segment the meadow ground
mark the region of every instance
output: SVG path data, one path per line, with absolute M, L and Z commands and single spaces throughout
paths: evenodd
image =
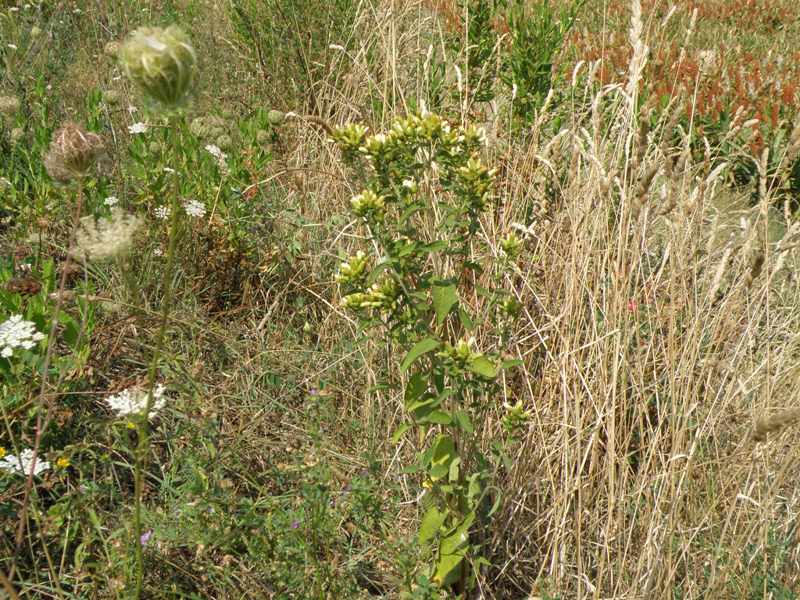
M 800 234 L 799 5 L 783 0 L 489 2 L 477 0 L 276 0 L 0 1 L 0 598 L 204 598 L 793 599 L 800 595 L 798 432 L 800 285 L 795 273 Z M 138 27 L 176 24 L 187 34 L 193 55 L 179 34 L 132 49 L 124 44 Z

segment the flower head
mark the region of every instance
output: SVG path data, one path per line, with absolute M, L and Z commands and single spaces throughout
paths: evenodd
M 273 126 L 277 126 L 281 125 L 285 122 L 286 118 L 286 114 L 277 110 L 273 109 L 268 112 L 267 117 L 268 122 Z
M 204 149 L 215 158 L 218 160 L 223 160 L 227 157 L 222 150 L 216 145 L 212 144 L 207 144 Z
M 155 208 L 154 213 L 155 217 L 161 220 L 166 220 L 170 216 L 171 212 L 171 208 L 167 205 L 162 205 Z
M 0 470 L 19 473 L 25 475 L 29 474 L 33 467 L 33 475 L 38 475 L 44 471 L 48 470 L 52 467 L 48 461 L 37 460 L 34 466 L 33 463 L 33 450 L 29 449 L 22 450 L 19 456 L 8 455 L 0 460 Z
M 129 132 L 129 133 L 133 135 L 140 134 L 147 132 L 148 128 L 147 124 L 143 122 L 137 122 L 127 127 Z
M 120 62 L 128 77 L 151 97 L 164 105 L 173 107 L 182 103 L 189 93 L 194 77 L 196 58 L 195 52 L 188 36 L 178 27 L 173 25 L 165 29 L 157 27 L 141 27 L 133 32 L 119 50 Z
M 13 315 L 0 325 L 0 357 L 9 358 L 13 355 L 14 350 L 18 348 L 28 349 L 32 349 L 37 342 L 45 338 L 44 334 L 37 331 L 34 322 L 23 320 L 22 315 Z
M 48 173 L 53 179 L 63 182 L 82 177 L 96 161 L 104 150 L 104 143 L 98 134 L 87 132 L 73 122 L 67 122 L 55 132 L 49 148 L 44 160 L 45 167 Z
M 206 212 L 206 208 L 203 202 L 197 200 L 191 199 L 193 200 L 187 200 L 183 205 L 184 209 L 189 216 L 197 218 L 202 218 Z
M 107 397 L 105 401 L 109 408 L 113 411 L 120 417 L 126 417 L 132 415 L 142 415 L 147 407 L 149 392 L 136 388 L 128 388 L 118 394 Z M 152 395 L 152 399 L 148 416 L 151 420 L 165 406 L 164 389 L 163 385 L 157 384 L 153 390 Z
M 373 216 L 380 220 L 385 209 L 385 202 L 383 197 L 378 195 L 371 190 L 366 190 L 351 199 L 350 203 L 354 213 L 361 217 L 367 218 Z
M 340 264 L 339 269 L 335 277 L 336 282 L 342 285 L 355 285 L 362 282 L 365 278 L 369 260 L 365 253 L 360 250 L 355 255 L 350 257 L 345 261 Z
M 228 166 L 226 160 L 227 156 L 218 145 L 213 144 L 209 144 L 205 146 L 205 150 L 215 158 L 217 163 L 220 170 L 223 174 L 227 174 L 228 170 Z M 218 140 L 222 138 L 228 136 L 221 136 Z
M 111 207 L 115 206 L 118 202 L 118 198 L 115 196 L 110 196 L 106 198 L 105 197 L 104 203 L 106 206 Z
M 88 260 L 101 260 L 121 255 L 130 249 L 134 236 L 141 224 L 141 220 L 136 216 L 128 214 L 118 207 L 112 207 L 110 217 L 95 220 L 92 216 L 83 217 L 76 233 L 76 246 L 70 253 L 76 257 L 84 257 Z

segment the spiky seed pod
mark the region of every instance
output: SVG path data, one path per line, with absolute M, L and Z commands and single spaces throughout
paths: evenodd
M 194 79 L 196 55 L 189 38 L 179 27 L 173 25 L 165 29 L 154 27 L 143 27 L 134 31 L 123 44 L 119 51 L 120 62 L 128 77 L 147 94 L 167 107 L 176 107 L 186 99 Z
M 95 133 L 87 132 L 73 122 L 67 122 L 59 129 L 55 133 L 44 161 L 47 172 L 52 178 L 63 182 L 82 177 L 93 165 L 98 159 L 104 150 L 104 144 L 102 138 Z

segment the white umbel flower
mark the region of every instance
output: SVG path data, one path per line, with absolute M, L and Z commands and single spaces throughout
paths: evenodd
M 227 155 L 222 151 L 220 147 L 214 144 L 209 144 L 205 146 L 205 150 L 214 157 L 217 163 L 218 167 L 223 175 L 227 175 L 229 173 L 229 169 L 226 161 Z
M 127 252 L 132 245 L 134 237 L 141 224 L 140 218 L 129 214 L 117 207 L 112 207 L 110 217 L 95 220 L 92 216 L 82 217 L 81 225 L 76 234 L 76 246 L 70 253 L 74 256 L 91 260 L 101 260 L 118 256 Z
M 148 392 L 142 390 L 137 388 L 129 388 L 117 394 L 110 396 L 104 400 L 111 410 L 121 417 L 125 417 L 133 415 L 142 415 L 147 405 Z M 154 418 L 158 412 L 165 406 L 164 389 L 163 385 L 159 384 L 153 390 L 151 408 L 149 415 L 150 419 Z
M 205 150 L 215 158 L 219 161 L 224 161 L 227 157 L 225 153 L 218 146 L 214 144 L 209 144 L 205 146 Z
M 166 220 L 170 216 L 171 212 L 170 206 L 164 205 L 155 208 L 154 213 L 156 217 L 161 220 Z
M 146 133 L 148 129 L 148 125 L 142 122 L 138 122 L 129 126 L 128 129 L 129 133 L 134 135 Z
M 36 330 L 36 326 L 33 322 L 24 320 L 21 315 L 14 315 L 0 325 L 0 356 L 10 358 L 13 354 L 14 350 L 18 348 L 31 349 L 35 346 L 36 342 L 41 341 L 46 336 Z
M 115 206 L 118 202 L 118 198 L 115 196 L 110 196 L 106 198 L 105 197 L 104 204 L 107 206 L 111 207 Z
M 197 200 L 191 199 L 193 200 L 187 200 L 183 205 L 184 209 L 189 216 L 197 218 L 202 218 L 206 213 L 206 208 L 203 202 Z
M 29 449 L 22 450 L 19 456 L 10 455 L 6 456 L 0 460 L 0 470 L 19 473 L 25 475 L 30 473 L 33 460 L 33 450 Z M 44 471 L 48 470 L 52 467 L 48 461 L 37 460 L 33 471 L 34 475 L 38 475 Z

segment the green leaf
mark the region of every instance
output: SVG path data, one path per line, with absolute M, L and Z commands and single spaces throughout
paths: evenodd
M 453 416 L 455 421 L 460 429 L 470 434 L 474 432 L 474 427 L 468 414 L 464 411 L 456 411 Z
M 414 402 L 406 408 L 407 410 L 415 420 L 422 422 L 434 410 L 438 407 L 439 403 L 435 397 L 430 397 Z
M 449 480 L 452 482 L 457 482 L 459 479 L 459 466 L 461 462 L 460 458 L 456 457 L 450 464 L 449 471 Z
M 439 558 L 434 576 L 434 579 L 438 585 L 443 586 L 457 578 L 458 573 L 457 569 L 465 557 L 465 551 L 462 550 L 457 553 L 451 554 L 442 554 Z
M 450 464 L 457 456 L 455 448 L 455 444 L 451 437 L 444 435 L 439 435 L 432 448 L 429 473 L 432 480 L 436 481 L 449 475 Z
M 511 360 L 506 360 L 501 363 L 501 368 L 505 370 L 515 367 L 523 365 L 523 361 L 519 359 L 509 359 Z
M 474 323 L 467 311 L 461 307 L 459 307 L 458 313 L 461 323 L 466 330 L 470 331 L 474 329 Z
M 428 382 L 424 374 L 420 373 L 415 373 L 410 378 L 405 390 L 404 399 L 407 406 L 411 401 L 419 399 L 425 392 L 428 386 Z
M 410 205 L 401 215 L 399 219 L 400 222 L 403 223 L 407 222 L 415 213 L 420 211 L 423 207 L 421 204 L 417 203 L 416 204 Z
M 397 254 L 397 257 L 400 258 L 413 254 L 416 250 L 416 243 L 406 244 Z
M 498 369 L 494 363 L 484 356 L 479 356 L 470 362 L 468 366 L 469 370 L 474 373 L 488 379 L 496 378 Z
M 450 425 L 452 421 L 451 417 L 446 412 L 439 410 L 434 410 L 424 417 L 419 419 L 419 423 L 432 423 L 444 425 Z
M 404 372 L 421 356 L 438 348 L 440 344 L 440 342 L 430 337 L 428 337 L 415 344 L 408 353 L 400 366 L 400 371 Z
M 436 506 L 432 506 L 425 514 L 420 525 L 418 536 L 420 543 L 424 544 L 434 538 L 439 531 L 446 517 L 446 513 L 441 512 Z
M 488 512 L 486 517 L 490 517 L 495 514 L 497 510 L 498 510 L 502 503 L 502 496 L 498 493 L 496 498 L 492 506 Z
M 459 549 L 464 547 L 469 540 L 469 531 L 476 517 L 475 512 L 471 510 L 450 534 L 443 538 L 440 544 L 440 554 L 453 554 Z
M 406 431 L 412 426 L 408 423 L 403 423 L 396 429 L 391 438 L 393 444 L 397 444 Z
M 448 242 L 444 240 L 437 240 L 439 241 L 432 242 L 428 244 L 423 246 L 423 249 L 430 253 L 437 252 L 446 249 L 448 246 Z
M 456 285 L 451 283 L 435 282 L 431 291 L 432 300 L 437 319 L 437 324 L 441 325 L 449 312 L 458 301 L 458 295 Z

